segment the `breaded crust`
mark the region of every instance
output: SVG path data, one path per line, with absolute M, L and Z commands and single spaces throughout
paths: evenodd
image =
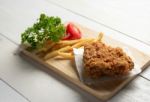
M 126 75 L 129 71 L 133 69 L 134 65 L 134 64 L 131 58 L 124 53 L 122 49 L 118 47 L 117 48 L 113 48 L 104 44 L 105 43 L 97 42 L 92 42 L 94 43 L 86 44 L 84 47 L 84 53 L 83 57 L 84 67 L 84 71 L 86 74 L 88 76 L 92 78 L 97 78 L 101 76 L 113 76 Z

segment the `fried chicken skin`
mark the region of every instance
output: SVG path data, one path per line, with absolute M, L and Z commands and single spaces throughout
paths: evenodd
M 116 76 L 129 74 L 127 73 L 132 70 L 134 66 L 134 64 L 132 60 L 129 56 L 128 57 L 124 51 L 120 48 L 119 47 L 115 48 L 108 46 L 101 42 L 95 42 L 88 44 L 84 45 L 84 53 L 83 57 L 84 67 L 84 71 L 87 76 L 93 78 L 98 78 L 102 76 Z

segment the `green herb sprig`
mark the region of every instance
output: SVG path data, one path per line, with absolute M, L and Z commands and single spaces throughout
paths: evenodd
M 37 21 L 33 26 L 26 29 L 24 33 L 21 34 L 21 43 L 23 44 L 27 44 L 33 49 L 38 49 L 43 47 L 45 42 L 49 40 L 53 42 L 58 42 L 63 36 L 64 38 L 65 32 L 65 28 L 64 24 L 61 23 L 61 19 L 59 17 L 55 17 L 51 16 L 51 17 L 44 15 L 46 14 L 41 14 L 39 19 Z

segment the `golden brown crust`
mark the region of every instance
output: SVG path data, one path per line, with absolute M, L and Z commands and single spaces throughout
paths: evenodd
M 84 53 L 83 58 L 84 66 L 84 70 L 87 75 L 88 76 L 94 78 L 98 78 L 98 77 L 106 75 L 107 76 L 113 76 L 124 75 L 128 73 L 129 71 L 133 69 L 134 65 L 134 64 L 131 58 L 125 54 L 121 48 L 117 47 L 118 48 L 113 48 L 109 46 L 107 46 L 103 43 L 99 42 L 93 42 L 95 43 L 86 44 L 84 47 Z

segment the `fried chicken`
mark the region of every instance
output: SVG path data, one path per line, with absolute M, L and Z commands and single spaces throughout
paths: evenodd
M 105 43 L 97 42 L 92 42 L 94 43 L 86 44 L 84 47 L 84 53 L 83 57 L 84 67 L 84 71 L 87 76 L 93 78 L 98 78 L 102 76 L 116 76 L 129 74 L 127 73 L 132 70 L 134 66 L 134 64 L 131 58 L 128 56 L 126 54 L 121 48 L 117 47 L 118 48 L 113 48 L 104 44 Z

